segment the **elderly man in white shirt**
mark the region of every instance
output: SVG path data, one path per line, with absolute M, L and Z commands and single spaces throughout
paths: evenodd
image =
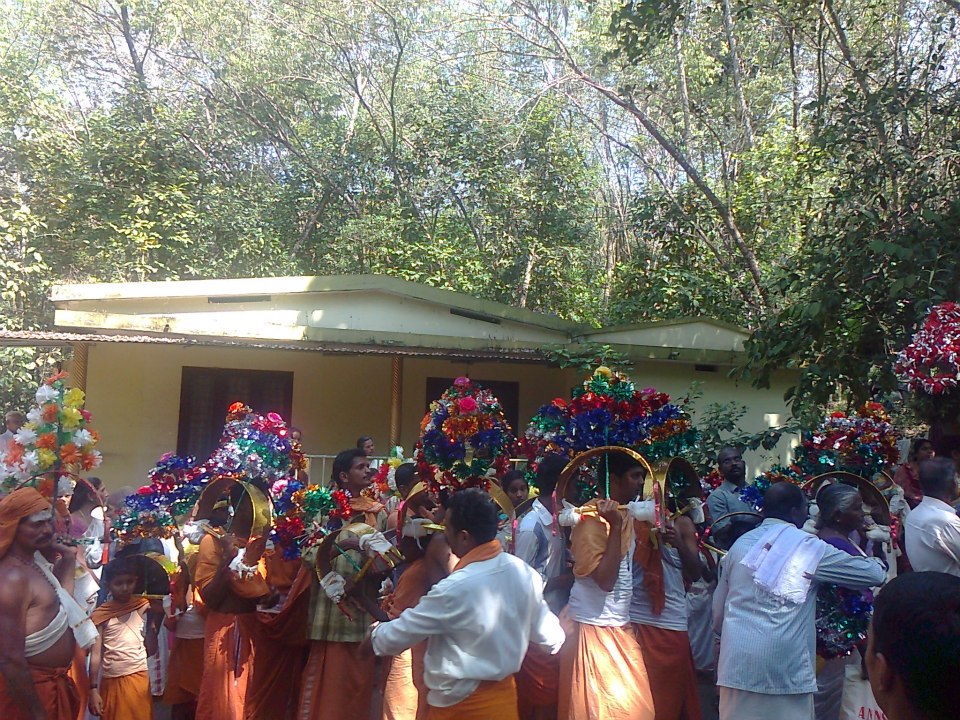
M 522 561 L 502 551 L 496 538 L 499 511 L 488 495 L 476 488 L 456 493 L 448 502 L 444 533 L 452 550 L 461 559 L 452 573 L 433 587 L 415 607 L 405 610 L 397 619 L 374 627 L 371 634 L 372 648 L 377 655 L 394 655 L 427 639 L 424 680 L 427 687 L 431 720 L 454 718 L 461 720 L 518 720 L 515 674 L 519 669 L 530 642 L 556 655 L 566 637 L 557 619 L 543 599 L 543 582 L 539 575 Z
M 914 571 L 935 571 L 960 576 L 960 520 L 951 504 L 957 497 L 956 469 L 953 461 L 945 458 L 937 458 L 920 463 L 919 480 L 924 493 L 922 501 L 910 512 L 905 522 L 905 549 Z
M 807 501 L 800 488 L 789 483 L 774 483 L 764 496 L 764 523 L 740 538 L 722 560 L 722 573 L 714 597 L 714 630 L 721 635 L 718 674 L 721 720 L 810 720 L 814 717 L 816 635 L 815 628 L 817 585 L 822 581 L 857 590 L 882 585 L 887 575 L 880 559 L 849 555 L 798 529 L 807 517 Z

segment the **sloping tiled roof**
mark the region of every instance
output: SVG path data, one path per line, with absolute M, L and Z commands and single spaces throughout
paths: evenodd
M 210 346 L 286 350 L 294 350 L 334 354 L 404 356 L 480 360 L 484 359 L 543 362 L 545 357 L 536 350 L 513 349 L 507 350 L 458 350 L 362 344 L 293 342 L 221 339 L 139 334 L 104 334 L 55 331 L 17 331 L 0 329 L 0 346 L 48 347 L 65 346 L 77 343 L 121 343 L 186 346 Z

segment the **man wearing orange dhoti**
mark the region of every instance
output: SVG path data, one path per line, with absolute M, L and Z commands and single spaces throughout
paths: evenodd
M 254 665 L 248 689 L 244 714 L 246 720 L 291 720 L 296 716 L 302 679 L 307 657 L 307 616 L 309 605 L 310 573 L 299 558 L 285 559 L 277 548 L 268 548 L 264 556 L 265 579 L 272 595 L 264 607 L 259 608 L 254 633 Z
M 393 519 L 394 524 L 399 523 L 397 545 L 407 562 L 402 568 L 394 590 L 384 603 L 383 608 L 390 620 L 394 620 L 405 610 L 416 606 L 419 601 L 432 587 L 430 568 L 425 554 L 431 540 L 431 532 L 425 528 L 425 523 L 432 522 L 436 506 L 423 484 L 417 481 L 415 464 L 407 463 L 399 466 L 395 473 L 396 485 L 403 495 L 396 515 Z M 388 659 L 383 694 L 382 720 L 424 720 L 427 715 L 427 688 L 424 681 L 424 658 L 426 643 L 420 644 Z
M 641 646 L 650 682 L 657 720 L 700 720 L 701 714 L 696 675 L 687 627 L 686 583 L 699 580 L 702 570 L 694 521 L 686 515 L 679 515 L 659 534 L 654 532 L 650 523 L 635 521 L 636 548 L 633 557 L 633 595 L 630 607 L 630 617 L 637 640 Z M 694 511 L 703 512 L 699 505 Z
M 530 642 L 556 654 L 565 640 L 560 624 L 543 599 L 543 581 L 528 565 L 503 551 L 497 537 L 499 511 L 490 497 L 479 489 L 467 489 L 453 495 L 448 502 L 444 533 L 451 549 L 460 559 L 453 572 L 433 587 L 414 607 L 406 610 L 396 619 L 373 628 L 370 641 L 376 655 L 393 655 L 427 640 L 424 661 L 430 720 L 518 720 L 515 674 L 519 669 Z
M 247 543 L 228 533 L 216 536 L 208 532 L 200 542 L 194 581 L 206 608 L 203 673 L 197 704 L 196 720 L 242 720 L 247 690 L 253 663 L 253 650 L 251 624 L 256 622 L 254 615 L 258 599 L 268 595 L 269 591 L 259 566 L 267 537 L 252 539 Z
M 331 560 L 329 573 L 320 571 L 326 560 L 319 557 L 319 546 L 315 545 L 303 551 L 303 560 L 310 570 L 312 576 L 308 631 L 310 650 L 304 674 L 297 718 L 303 720 L 339 720 L 368 717 L 375 684 L 375 657 L 361 652 L 360 646 L 367 628 L 373 620 L 368 611 L 360 608 L 341 606 L 347 578 L 355 577 L 367 558 L 391 546 L 382 535 L 387 518 L 381 504 L 360 495 L 371 483 L 370 461 L 360 448 L 339 452 L 333 463 L 332 479 L 349 500 L 352 516 L 342 519 L 342 528 L 331 528 L 336 534 L 335 544 L 339 550 Z
M 634 458 L 618 453 L 609 453 L 600 463 L 597 477 L 609 476 L 609 498 L 588 502 L 596 508 L 596 513 L 583 514 L 571 533 L 575 580 L 567 609 L 574 626 L 561 653 L 559 717 L 572 720 L 654 720 L 654 708 L 643 657 L 639 646 L 629 627 L 629 610 L 633 587 L 631 565 L 633 526 L 626 510 L 619 507 L 633 500 L 641 491 L 645 473 L 643 466 Z
M 558 454 L 550 453 L 537 463 L 535 483 L 539 493 L 530 510 L 519 522 L 515 539 L 515 554 L 538 572 L 545 583 L 544 596 L 551 608 L 557 612 L 564 606 L 573 578 L 568 574 L 566 540 L 554 520 L 554 493 L 559 477 L 567 463 L 567 458 Z M 531 646 L 516 677 L 518 692 L 519 712 L 521 720 L 549 720 L 556 717 L 559 692 L 559 656 L 547 653 L 535 646 Z
M 150 720 L 152 716 L 152 701 L 144 634 L 145 617 L 150 605 L 146 598 L 132 595 L 138 581 L 138 569 L 131 557 L 117 558 L 107 565 L 104 571 L 104 581 L 111 598 L 94 610 L 91 619 L 101 634 L 91 653 L 89 707 L 91 714 L 109 720 Z M 150 644 L 155 650 L 157 626 L 151 622 L 147 626 L 154 636 Z
M 77 644 L 86 647 L 94 642 L 96 631 L 71 596 L 76 561 L 75 549 L 53 544 L 51 505 L 34 488 L 22 488 L 12 492 L 0 502 L 0 717 L 4 720 L 76 720 L 80 711 L 78 690 L 68 675 Z M 46 558 L 58 557 L 52 567 Z
M 203 674 L 204 644 L 204 634 L 205 624 L 201 599 L 192 580 L 198 554 L 194 552 L 181 561 L 181 569 L 172 588 L 170 615 L 165 621 L 166 627 L 175 635 L 169 658 L 167 680 L 162 701 L 171 707 L 171 720 L 193 720 Z M 203 530 L 194 526 L 185 535 L 190 542 L 201 542 Z

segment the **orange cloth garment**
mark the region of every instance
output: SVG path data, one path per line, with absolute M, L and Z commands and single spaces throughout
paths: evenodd
M 264 554 L 263 558 L 265 570 L 265 578 L 269 587 L 283 591 L 288 590 L 293 584 L 302 565 L 300 558 L 288 559 L 284 558 L 282 552 L 278 552 L 274 549 L 267 549 Z
M 373 653 L 362 653 L 360 643 L 313 641 L 304 674 L 297 720 L 363 720 L 370 716 L 371 697 L 374 690 L 376 660 Z
M 530 644 L 520 669 L 516 675 L 518 694 L 518 710 L 521 718 L 529 718 L 537 707 L 555 707 L 558 703 L 560 674 L 559 654 L 552 655 L 538 646 Z
M 428 691 L 423 678 L 423 661 L 425 650 L 425 642 L 412 649 L 408 649 L 397 655 L 386 659 L 386 677 L 383 693 L 383 701 L 382 720 L 426 720 L 428 711 L 427 695 Z
M 499 540 L 495 539 L 476 546 L 465 554 L 455 566 L 454 571 L 462 569 L 475 562 L 482 562 L 493 558 L 499 555 L 502 551 L 502 547 Z
M 351 497 L 349 501 L 351 509 L 354 513 L 362 513 L 364 516 L 364 523 L 378 530 L 383 530 L 382 523 L 378 524 L 378 520 L 381 513 L 385 512 L 385 505 L 362 495 L 358 497 Z
M 478 688 L 464 700 L 452 706 L 441 708 L 430 706 L 427 720 L 518 720 L 516 683 L 512 675 L 502 680 L 481 682 Z
M 208 611 L 205 620 L 203 675 L 198 698 L 196 720 L 242 720 L 245 700 L 253 662 L 253 650 L 250 640 L 249 630 L 244 627 L 244 619 L 254 619 L 252 615 L 239 615 Z
M 643 568 L 643 588 L 650 598 L 653 612 L 657 615 L 661 614 L 665 605 L 665 591 L 661 553 L 657 538 L 654 534 L 652 523 L 634 521 L 636 542 L 633 559 L 636 564 Z
M 585 515 L 572 531 L 572 542 L 577 548 L 574 565 L 574 575 L 578 577 L 588 577 L 596 570 L 605 552 L 610 526 L 603 518 L 593 515 Z M 625 510 L 620 510 L 623 517 L 621 536 L 620 558 L 627 554 L 631 543 L 632 527 Z M 583 507 L 597 506 L 596 500 L 592 500 Z
M 167 680 L 163 697 L 163 703 L 170 705 L 175 705 L 195 702 L 199 695 L 204 668 L 204 639 L 200 638 L 195 639 L 175 638 L 169 658 Z
M 702 718 L 696 676 L 689 639 L 688 632 L 663 629 L 647 625 L 633 624 L 633 631 L 642 651 L 649 678 L 657 720 L 698 720 Z
M 69 670 L 68 675 L 76 687 L 79 700 L 79 704 L 80 708 L 78 712 L 77 720 L 85 720 L 89 691 L 89 677 L 87 669 L 87 650 L 77 645 L 75 648 L 74 660 Z
M 244 716 L 249 720 L 287 720 L 296 717 L 297 707 L 308 651 L 307 631 L 309 612 L 311 574 L 308 568 L 298 561 L 298 572 L 288 592 L 286 602 L 279 613 L 257 613 L 253 636 L 255 650 L 252 678 L 248 686 Z M 272 565 L 267 563 L 268 583 L 274 586 L 274 579 L 269 575 Z
M 101 717 L 105 720 L 151 720 L 153 715 L 152 710 L 152 699 L 148 672 L 144 671 L 127 675 L 112 678 L 106 677 L 101 680 L 100 692 L 103 703 L 103 712 Z
M 560 671 L 561 685 L 557 716 L 569 720 L 654 720 L 654 707 L 643 656 L 639 646 L 629 628 L 594 626 L 575 622 L 572 635 L 568 635 L 560 654 Z
M 13 542 L 18 527 L 21 520 L 35 513 L 50 509 L 51 505 L 35 488 L 25 487 L 14 490 L 0 501 L 0 558 L 5 556 Z
M 70 667 L 54 668 L 28 666 L 40 701 L 49 720 L 75 720 L 80 716 L 81 708 L 77 688 L 68 673 Z M 23 712 L 8 692 L 5 681 L 0 674 L 0 717 L 4 720 L 29 720 L 29 715 Z
M 149 600 L 143 597 L 133 596 L 126 603 L 120 603 L 114 600 L 108 600 L 94 610 L 90 617 L 95 626 L 99 626 L 114 618 L 120 618 L 138 610 L 145 606 L 149 605 Z
M 386 676 L 383 693 L 383 720 L 425 720 L 427 713 L 427 688 L 424 679 L 424 659 L 427 642 L 422 642 L 413 648 L 386 660 Z M 410 564 L 401 574 L 394 592 L 385 600 L 383 609 L 391 620 L 396 619 L 404 610 L 414 607 L 429 590 L 426 561 L 421 558 Z
M 194 573 L 194 583 L 198 590 L 202 590 L 215 576 L 220 569 L 222 554 L 219 542 L 211 534 L 205 534 L 200 543 L 197 554 L 197 564 Z M 230 578 L 230 587 L 233 593 L 240 598 L 251 599 L 259 598 L 269 594 L 269 589 L 263 575 L 261 563 L 261 571 L 249 578 L 242 579 L 231 573 Z

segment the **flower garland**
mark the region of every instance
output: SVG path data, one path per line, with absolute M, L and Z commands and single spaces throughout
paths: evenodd
M 392 498 L 398 497 L 395 476 L 397 468 L 405 462 L 402 447 L 397 446 L 392 449 L 391 454 L 378 468 L 372 480 L 371 485 L 364 489 L 362 494 L 370 499 L 386 504 Z
M 771 485 L 777 482 L 789 482 L 802 487 L 806 479 L 800 467 L 794 464 L 789 466 L 775 466 L 757 476 L 752 483 L 745 485 L 740 492 L 740 498 L 758 512 L 762 511 L 764 494 Z
M 796 464 L 802 469 L 803 473 L 811 477 L 833 470 L 842 470 L 870 479 L 876 477 L 885 467 L 895 464 L 899 457 L 898 442 L 899 434 L 890 422 L 889 416 L 879 403 L 868 402 L 851 417 L 837 411 L 829 416 L 816 430 L 803 432 L 800 446 L 795 451 Z
M 569 442 L 573 452 L 577 453 L 605 445 L 616 445 L 631 448 L 641 453 L 651 462 L 679 455 L 697 442 L 699 435 L 693 428 L 689 415 L 683 408 L 670 402 L 670 396 L 650 388 L 637 390 L 633 382 L 623 375 L 601 365 L 582 385 L 574 390 L 569 406 L 570 419 Z
M 912 391 L 938 396 L 950 393 L 960 387 L 960 304 L 948 302 L 932 308 L 923 324 L 911 341 L 897 356 L 895 371 L 901 380 L 905 382 Z
M 569 434 L 570 414 L 567 402 L 561 398 L 556 398 L 551 402 L 541 406 L 528 425 L 523 435 L 519 440 L 518 452 L 527 459 L 526 472 L 528 483 L 534 482 L 539 464 L 548 454 L 557 454 L 567 458 L 571 457 L 571 447 Z
M 833 584 L 824 584 L 818 589 L 816 620 L 817 654 L 826 659 L 849 656 L 857 645 L 865 641 L 873 608 L 873 597 L 871 593 L 845 589 Z
M 456 490 L 474 486 L 486 486 L 489 471 L 499 476 L 506 471 L 514 440 L 499 400 L 489 391 L 473 383 L 466 377 L 459 377 L 440 399 L 432 403 L 421 424 L 421 435 L 417 444 L 418 472 L 421 478 L 433 488 L 440 487 Z
M 714 468 L 705 476 L 701 478 L 701 488 L 705 496 L 720 486 L 724 480 L 723 476 L 720 472 L 718 468 Z
M 670 402 L 670 396 L 649 387 L 639 391 L 628 377 L 605 366 L 600 366 L 573 392 L 570 401 L 558 398 L 540 408 L 528 426 L 520 443 L 520 450 L 528 461 L 528 474 L 535 473 L 537 465 L 547 453 L 558 453 L 568 458 L 596 447 L 614 445 L 634 449 L 651 462 L 681 455 L 699 440 L 699 433 L 693 428 L 689 415 L 683 407 Z M 577 477 L 578 496 L 583 500 L 596 496 L 596 481 L 588 466 L 582 466 Z
M 53 496 L 53 478 L 42 478 L 49 473 L 58 478 L 61 485 L 67 485 L 72 489 L 80 472 L 93 470 L 101 465 L 102 457 L 96 446 L 100 439 L 97 432 L 87 427 L 92 415 L 84 409 L 85 392 L 78 388 L 66 389 L 64 381 L 68 373 L 57 373 L 41 384 L 35 395 L 36 406 L 27 413 L 26 422 L 15 435 L 4 456 L 0 458 L 0 490 L 9 491 L 21 486 L 30 485 L 37 487 L 49 497 Z
M 298 441 L 290 440 L 288 426 L 278 414 L 259 415 L 243 403 L 237 402 L 229 406 L 222 435 L 217 448 L 208 460 L 198 466 L 194 458 L 181 458 L 169 453 L 164 455 L 149 474 L 150 483 L 125 499 L 125 511 L 119 522 L 118 531 L 122 539 L 141 537 L 169 537 L 176 529 L 175 519 L 190 512 L 206 485 L 216 479 L 227 477 L 240 481 L 255 481 L 268 487 L 277 522 L 296 513 L 290 498 L 301 488 L 296 475 L 305 465 Z

